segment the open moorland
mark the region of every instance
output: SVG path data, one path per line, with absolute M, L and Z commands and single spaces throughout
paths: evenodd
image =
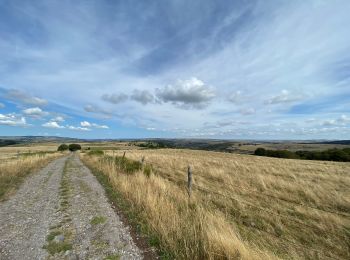
M 105 189 L 107 198 L 127 220 L 133 230 L 148 241 L 148 245 L 156 248 L 161 258 L 169 259 L 348 259 L 350 255 L 350 167 L 349 163 L 271 158 L 223 152 L 173 148 L 151 149 L 140 146 L 140 141 L 101 141 L 99 142 L 81 142 L 82 150 L 79 156 Z M 51 142 L 40 143 L 20 144 L 0 148 L 1 160 L 0 166 L 2 187 L 2 198 L 7 200 L 13 196 L 24 180 L 33 178 L 37 174 L 31 174 L 57 158 L 67 156 L 70 152 L 56 153 L 59 143 Z M 187 186 L 188 165 L 193 173 L 192 193 L 190 197 Z M 78 193 L 84 198 L 84 188 Z M 73 190 L 74 183 L 66 183 Z
M 106 150 L 102 153 L 87 152 L 82 155 L 83 161 L 92 169 L 107 176 L 113 187 L 129 202 L 133 209 L 145 223 L 148 231 L 159 239 L 159 246 L 177 258 L 198 259 L 233 259 L 237 258 L 250 259 L 349 259 L 350 233 L 350 192 L 348 188 L 350 184 L 350 165 L 346 163 L 268 158 L 217 152 L 174 149 L 128 149 L 123 160 L 124 151 Z M 190 164 L 193 174 L 193 190 L 190 200 L 187 191 L 187 168 Z M 144 157 L 144 162 L 141 168 L 133 164 L 140 162 Z M 135 167 L 135 172 L 129 169 Z

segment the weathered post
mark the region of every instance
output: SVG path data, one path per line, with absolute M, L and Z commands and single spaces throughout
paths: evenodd
M 122 157 L 124 160 L 126 152 L 126 151 L 125 150 Z
M 145 156 L 142 156 L 141 161 L 141 166 L 143 167 L 144 162 L 145 158 Z
M 192 189 L 192 171 L 190 165 L 188 167 L 188 184 L 187 182 L 188 193 L 189 197 L 191 197 Z

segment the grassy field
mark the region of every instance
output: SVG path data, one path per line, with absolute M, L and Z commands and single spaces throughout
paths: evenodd
M 52 152 L 57 151 L 58 144 L 54 143 L 42 143 L 40 144 L 32 144 L 22 145 L 24 144 L 14 146 L 10 146 L 0 147 L 0 162 L 8 161 L 13 159 L 17 159 L 19 157 L 24 154 L 32 153 L 45 152 Z
M 139 161 L 144 155 L 147 174 L 152 167 L 152 172 L 149 177 L 141 171 L 130 174 L 122 173 L 115 161 L 105 156 L 96 156 L 82 155 L 84 162 L 92 169 L 107 176 L 114 189 L 118 191 L 129 204 L 131 208 L 145 223 L 148 231 L 158 237 L 160 247 L 178 259 L 350 259 L 350 164 L 344 163 L 267 158 L 245 155 L 189 150 L 157 149 L 159 150 L 128 150 L 125 155 L 128 159 Z M 186 189 L 187 165 L 192 166 L 194 182 L 192 196 L 189 200 Z M 122 155 L 123 151 L 105 151 L 110 155 Z
M 56 158 L 62 156 L 62 154 L 53 152 L 57 149 L 57 145 L 53 150 L 53 146 L 41 145 L 40 146 L 30 147 L 26 146 L 20 147 L 1 147 L 0 150 L 0 201 L 4 200 L 16 190 L 22 182 L 25 177 L 29 174 L 45 166 L 49 162 Z

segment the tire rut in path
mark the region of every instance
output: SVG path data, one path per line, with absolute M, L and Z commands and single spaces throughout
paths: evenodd
M 55 161 L 25 182 L 16 195 L 6 202 L 0 205 L 0 259 L 103 259 L 108 256 L 119 257 L 123 259 L 142 259 L 142 252 L 133 242 L 130 233 L 113 210 L 106 197 L 103 188 L 92 174 L 81 162 L 78 156 L 74 154 L 68 157 L 59 159 Z

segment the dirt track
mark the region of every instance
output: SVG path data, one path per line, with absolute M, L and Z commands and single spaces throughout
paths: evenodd
M 103 188 L 87 168 L 81 162 L 77 154 L 55 160 L 39 172 L 28 177 L 16 194 L 6 201 L 0 204 L 0 259 L 103 259 L 109 256 L 122 259 L 142 259 L 142 254 L 139 248 L 133 242 L 128 228 L 124 226 L 120 219 L 113 210 L 105 197 Z

